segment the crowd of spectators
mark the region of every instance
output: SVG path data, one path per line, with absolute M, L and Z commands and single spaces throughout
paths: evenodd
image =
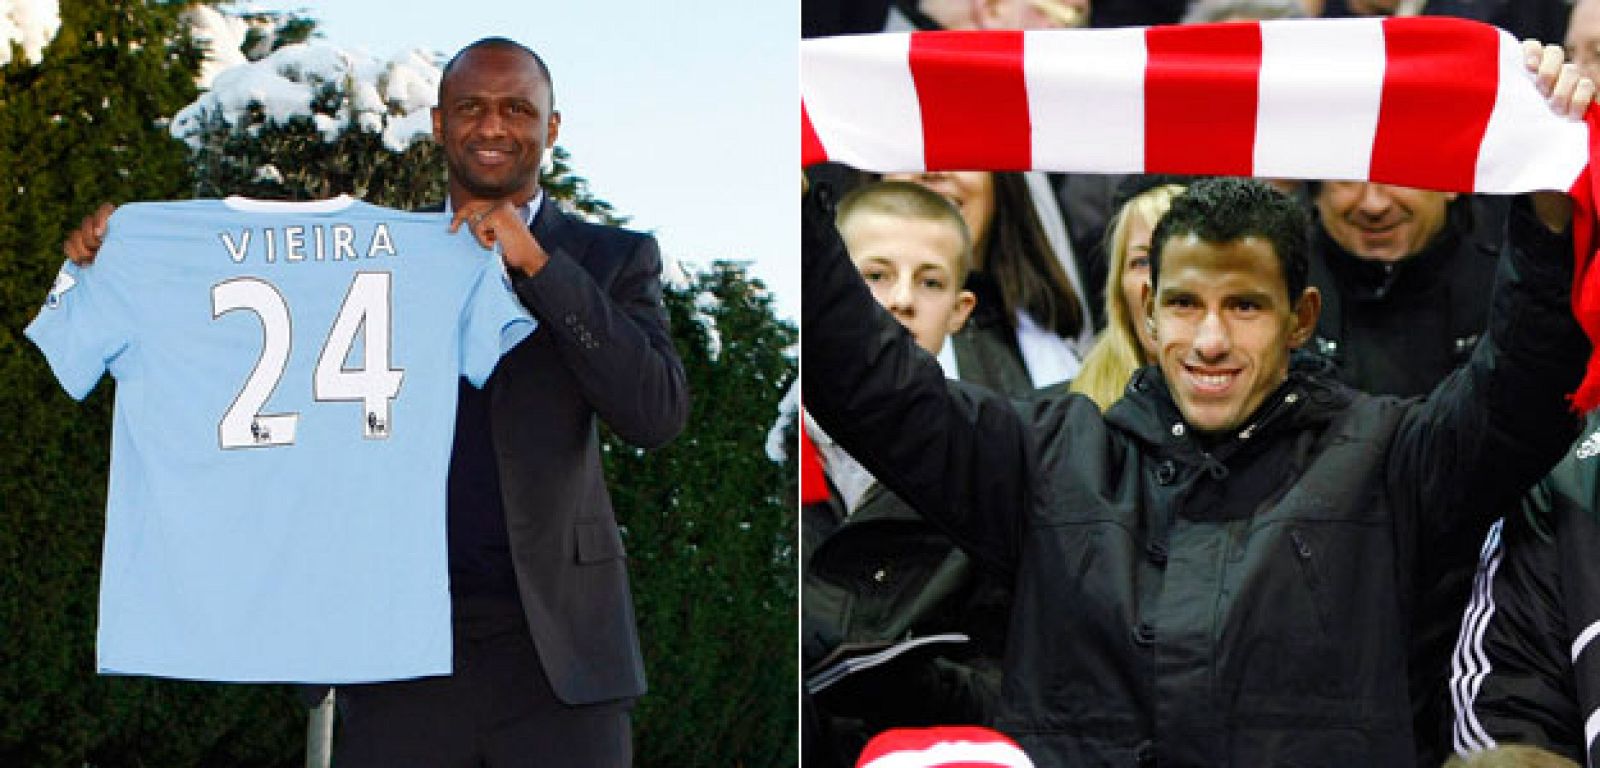
M 1509 449 L 1495 482 L 1459 479 L 1485 441 L 1518 442 L 1493 419 L 1502 379 L 1488 369 L 1516 365 L 1523 339 L 1504 326 L 1500 284 L 1519 283 L 1522 259 L 1564 253 L 1565 241 L 1538 203 L 1351 181 L 1274 182 L 1285 208 L 1239 230 L 1250 238 L 1295 220 L 1303 238 L 1307 293 L 1320 297 L 1288 363 L 1289 383 L 1308 382 L 1307 397 L 1378 406 L 1369 434 L 1335 436 L 1378 452 L 1416 450 L 1415 489 L 1346 488 L 1400 520 L 1421 492 L 1450 497 L 1450 522 L 1435 521 L 1437 498 L 1417 501 L 1417 519 L 1395 524 L 1380 553 L 1340 526 L 1376 526 L 1375 520 L 1287 519 L 1283 559 L 1296 561 L 1307 591 L 1222 584 L 1217 604 L 1263 597 L 1261 611 L 1308 612 L 1302 630 L 1353 620 L 1365 643 L 1399 643 L 1397 665 L 1380 652 L 1359 657 L 1402 675 L 1404 728 L 1387 720 L 1372 668 L 1354 669 L 1334 659 L 1305 686 L 1304 712 L 1274 710 L 1245 674 L 1242 711 L 1273 713 L 1270 739 L 1216 713 L 1231 742 L 1212 751 L 1199 714 L 1172 715 L 1162 689 L 1134 695 L 1143 708 L 1103 698 L 1124 675 L 1160 689 L 1181 659 L 1156 657 L 1153 671 L 1121 659 L 1039 663 L 1038 656 L 1093 656 L 1100 637 L 1078 625 L 1134 616 L 1040 617 L 1040 589 L 1050 589 L 1054 612 L 1094 611 L 1095 570 L 1131 572 L 1134 611 L 1166 611 L 1180 593 L 1179 542 L 1148 534 L 1146 524 L 1177 538 L 1186 516 L 1209 523 L 1261 516 L 1251 536 L 1277 523 L 1267 509 L 1297 491 L 1331 438 L 1311 431 L 1256 451 L 1207 435 L 1194 491 L 1158 505 L 1148 491 L 1112 502 L 1142 508 L 1122 530 L 1060 506 L 1104 504 L 1041 475 L 1099 472 L 1115 487 L 1138 485 L 1140 466 L 1122 467 L 1105 429 L 1137 432 L 1148 389 L 1165 389 L 1153 311 L 1152 252 L 1186 224 L 1161 221 L 1195 183 L 1204 191 L 1183 216 L 1204 216 L 1270 193 L 1191 178 L 971 171 L 875 176 L 844 168 L 811 168 L 808 216 L 832 218 L 847 256 L 881 303 L 950 379 L 950 410 L 986 441 L 970 448 L 922 423 L 905 429 L 939 472 L 1020 456 L 1019 478 L 924 478 L 972 495 L 934 502 L 892 492 L 808 415 L 804 422 L 828 473 L 829 501 L 807 506 L 803 521 L 804 766 L 850 766 L 872 735 L 900 726 L 992 725 L 1020 742 L 1040 764 L 1185 762 L 1183 755 L 1249 755 L 1309 765 L 1404 752 L 1415 765 L 1557 765 L 1590 760 L 1600 707 L 1600 662 L 1581 654 L 1600 629 L 1600 528 L 1595 517 L 1600 492 L 1600 422 L 1547 429 L 1569 447 L 1560 466 L 1530 489 L 1519 470 L 1535 480 L 1555 462 L 1526 444 Z M 1400 14 L 1448 14 L 1494 23 L 1521 37 L 1565 43 L 1567 57 L 1592 79 L 1600 74 L 1600 1 L 1216 0 L 883 0 L 865 3 L 804 0 L 801 13 L 806 36 L 919 29 L 1058 28 Z M 881 396 L 928 392 L 881 332 L 865 328 L 857 334 L 877 371 L 840 379 L 865 385 L 822 410 L 865 414 Z M 1360 558 L 1387 572 L 1391 615 L 1325 603 L 1354 593 L 1326 586 L 1355 565 L 1329 558 Z M 1063 430 L 1083 422 L 1069 393 L 1085 395 L 1105 422 L 1068 438 L 1015 435 L 999 426 L 987 391 L 1008 398 L 1023 423 Z M 993 529 L 1077 525 L 1090 541 L 1043 553 L 1061 540 Z M 1182 485 L 1183 474 L 1160 446 L 1142 449 L 1160 486 Z M 1107 538 L 1144 538 L 1141 565 L 1106 558 Z M 1360 715 L 1316 709 L 1324 688 L 1371 708 Z M 874 466 L 901 468 L 883 440 L 857 440 Z M 847 290 L 811 290 L 804 301 L 834 315 Z M 1040 588 L 1030 578 L 1042 557 L 1071 583 Z M 1117 742 L 1129 730 L 1193 747 Z M 1133 645 L 1149 648 L 1150 621 L 1135 623 Z M 825 360 L 805 346 L 808 386 Z M 807 222 L 807 257 L 828 244 Z M 1438 481 L 1482 488 L 1476 495 L 1437 490 Z M 1282 635 L 1300 653 L 1320 642 Z M 1551 325 L 1542 335 L 1570 339 L 1570 327 Z M 1299 248 L 1291 238 L 1270 241 L 1278 252 Z M 1360 736 L 1328 731 L 1363 722 Z M 919 488 L 918 478 L 900 476 L 895 487 Z M 1205 670 L 1226 679 L 1224 659 Z M 1280 272 L 1296 300 L 1297 277 Z M 1493 435 L 1429 434 L 1466 429 Z M 1552 409 L 1531 403 L 1528 419 Z M 1351 468 L 1351 484 L 1373 480 Z M 995 445 L 1001 432 L 1021 445 Z

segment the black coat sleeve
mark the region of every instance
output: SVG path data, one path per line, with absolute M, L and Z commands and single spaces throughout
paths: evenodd
M 1525 197 L 1514 203 L 1508 230 L 1508 246 L 1502 255 L 1491 301 L 1488 329 L 1469 359 L 1403 416 L 1388 458 L 1387 492 L 1416 527 L 1416 541 L 1425 542 L 1455 533 L 1460 527 L 1483 529 L 1553 467 L 1576 436 L 1581 420 L 1571 412 L 1567 394 L 1577 389 L 1590 347 L 1573 317 L 1570 305 L 1573 260 L 1570 236 L 1555 235 L 1537 221 Z

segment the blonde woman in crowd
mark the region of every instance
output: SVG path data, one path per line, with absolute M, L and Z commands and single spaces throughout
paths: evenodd
M 1069 390 L 1087 395 L 1104 412 L 1120 398 L 1133 371 L 1152 362 L 1155 355 L 1155 345 L 1139 308 L 1141 290 L 1149 281 L 1149 252 L 1151 235 L 1157 222 L 1186 187 L 1157 178 L 1144 179 L 1131 179 L 1149 188 L 1134 193 L 1116 212 L 1108 229 L 1106 252 L 1115 256 L 1110 261 L 1105 289 L 1107 326 L 1085 358 L 1083 365 Z

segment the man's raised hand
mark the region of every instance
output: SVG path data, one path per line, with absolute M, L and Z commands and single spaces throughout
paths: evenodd
M 103 203 L 92 213 L 84 218 L 78 227 L 68 235 L 63 246 L 64 255 L 74 263 L 84 267 L 92 264 L 105 237 L 108 221 L 116 207 L 108 203 Z
M 1596 84 L 1587 77 L 1583 76 L 1576 65 L 1567 61 L 1564 50 L 1558 45 L 1545 45 L 1536 40 L 1529 39 L 1522 42 L 1524 58 L 1529 71 L 1535 74 L 1535 81 L 1540 93 L 1545 96 L 1552 111 L 1571 119 L 1581 119 L 1594 99 L 1596 91 Z

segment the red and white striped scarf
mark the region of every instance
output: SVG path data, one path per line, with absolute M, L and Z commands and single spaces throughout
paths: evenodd
M 1452 191 L 1500 194 L 1559 189 L 1574 196 L 1577 267 L 1573 298 L 1574 313 L 1592 342 L 1600 342 L 1600 270 L 1587 270 L 1594 247 L 1595 179 L 1590 170 L 1600 112 L 1591 108 L 1587 124 L 1553 115 L 1535 88 L 1518 42 L 1503 31 L 1476 22 L 1442 17 L 1281 21 L 1101 30 L 922 32 L 820 38 L 801 43 L 802 163 L 830 160 L 873 171 L 970 170 L 1204 174 L 1303 179 L 1354 179 Z M 1600 359 L 1594 354 L 1573 404 L 1586 412 L 1600 404 Z

